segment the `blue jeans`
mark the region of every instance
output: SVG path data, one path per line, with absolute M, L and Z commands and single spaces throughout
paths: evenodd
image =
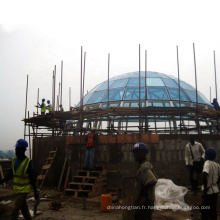
M 94 160 L 95 152 L 95 148 L 93 147 L 89 148 L 88 146 L 86 149 L 85 163 L 84 161 L 84 168 L 86 169 L 90 168 L 88 169 L 93 169 L 94 167 L 94 162 L 93 164 Z

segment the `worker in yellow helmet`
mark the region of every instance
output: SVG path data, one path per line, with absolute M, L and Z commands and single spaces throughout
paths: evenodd
M 13 189 L 16 196 L 14 205 L 12 209 L 11 219 L 18 219 L 19 211 L 20 209 L 24 217 L 24 219 L 28 220 L 32 218 L 31 217 L 26 201 L 27 194 L 30 192 L 31 186 L 32 185 L 34 192 L 34 196 L 37 202 L 38 200 L 39 202 L 39 195 L 36 186 L 36 177 L 34 173 L 33 165 L 33 161 L 27 157 L 25 156 L 25 152 L 28 145 L 27 141 L 23 139 L 19 139 L 16 144 L 15 147 L 16 156 L 12 161 L 12 167 L 9 174 L 3 179 L 0 181 L 0 185 L 7 181 L 13 177 Z

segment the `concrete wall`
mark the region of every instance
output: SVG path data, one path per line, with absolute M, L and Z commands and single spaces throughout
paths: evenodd
M 185 166 L 184 157 L 184 153 L 185 147 L 188 142 L 189 136 L 187 135 L 160 135 L 158 141 L 149 141 L 148 145 L 149 149 L 148 160 L 152 163 L 159 178 L 167 178 L 173 180 L 175 184 L 189 186 L 188 173 Z M 95 161 L 96 164 L 104 164 L 108 170 L 117 170 L 117 173 L 113 172 L 108 174 L 110 178 L 108 178 L 108 185 L 112 187 L 115 186 L 122 186 L 122 178 L 126 176 L 134 176 L 136 171 L 137 165 L 133 158 L 131 151 L 134 143 L 127 143 L 123 140 L 122 143 L 111 141 L 111 144 L 107 144 L 106 141 L 101 141 L 96 148 Z M 69 165 L 71 166 L 71 176 L 75 174 L 76 171 L 83 163 L 85 155 L 85 145 L 83 137 L 81 146 L 77 140 L 75 143 L 67 142 L 66 141 L 65 137 L 55 137 L 55 144 L 58 148 L 58 152 L 53 165 L 46 179 L 45 184 L 57 186 L 58 184 L 65 158 L 67 156 Z M 39 174 L 42 166 L 45 162 L 52 145 L 52 138 L 36 138 L 34 140 L 33 149 L 34 161 L 37 173 Z M 197 141 L 201 142 L 205 148 L 213 146 L 217 151 L 218 155 L 220 155 L 220 136 L 216 135 L 195 135 Z M 132 138 L 128 137 L 129 140 L 136 141 L 136 138 Z M 116 140 L 120 140 L 121 137 L 112 137 Z M 102 136 L 99 140 L 104 140 L 106 136 Z M 216 161 L 219 161 L 220 156 L 218 156 Z M 65 176 L 67 167 L 66 165 L 64 176 Z M 66 143 L 70 143 L 67 146 Z

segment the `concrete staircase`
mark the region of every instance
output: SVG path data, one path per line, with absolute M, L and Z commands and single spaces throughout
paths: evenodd
M 104 169 L 104 166 L 100 165 L 95 167 L 94 171 L 81 170 L 77 170 L 76 174 L 77 175 L 72 177 L 72 181 L 68 183 L 68 186 L 65 190 L 66 193 L 73 193 L 75 198 L 81 197 L 85 197 L 90 198 L 99 195 L 103 193 L 103 189 L 107 184 L 107 170 Z

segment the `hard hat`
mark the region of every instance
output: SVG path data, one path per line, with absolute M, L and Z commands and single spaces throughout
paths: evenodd
M 43 103 L 45 100 L 45 98 L 43 98 L 42 101 Z
M 143 143 L 139 142 L 137 143 L 136 143 L 131 151 L 133 152 L 137 150 L 146 150 L 147 154 L 148 153 L 148 149 L 146 145 Z
M 16 143 L 17 144 L 13 147 L 26 147 L 27 149 L 28 145 L 28 142 L 27 141 L 23 139 L 19 139 Z
M 215 159 L 216 157 L 216 150 L 214 148 L 210 147 L 211 148 L 207 148 L 205 152 L 205 157 L 207 160 L 211 160 L 211 161 Z
M 50 100 L 47 100 L 48 105 L 50 102 Z

